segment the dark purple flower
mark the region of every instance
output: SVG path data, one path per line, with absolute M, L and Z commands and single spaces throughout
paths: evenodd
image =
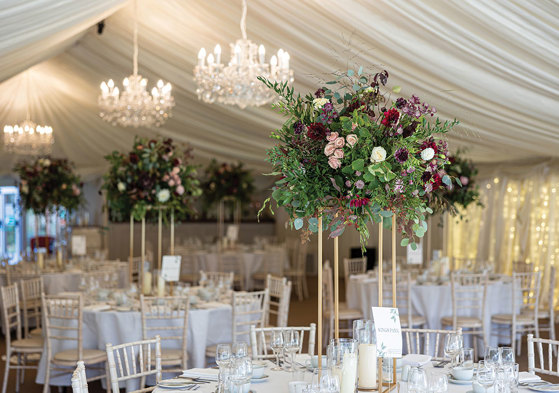
M 407 161 L 408 160 L 409 154 L 408 150 L 404 147 L 400 148 L 394 153 L 394 155 L 395 159 L 401 164 Z
M 397 99 L 395 103 L 396 108 L 400 109 L 404 107 L 407 103 L 407 100 L 401 97 Z
M 326 138 L 327 133 L 331 132 L 330 131 L 324 124 L 315 122 L 315 123 L 310 124 L 308 128 L 307 135 L 310 139 L 317 141 L 322 140 Z
M 323 109 L 322 107 L 323 111 L 328 112 L 332 111 L 333 109 L 334 108 L 332 103 L 331 102 L 327 102 L 329 103 L 324 104 Z
M 422 174 L 421 179 L 424 183 L 427 183 L 431 178 L 433 173 L 426 171 Z
M 305 125 L 300 121 L 298 121 L 293 124 L 294 132 L 297 135 L 299 135 L 303 133 L 305 129 Z
M 405 138 L 409 137 L 414 134 L 415 131 L 419 123 L 415 121 L 413 121 L 413 122 L 406 126 L 403 130 L 402 136 Z
M 315 97 L 318 98 L 322 98 L 324 96 L 325 92 L 325 90 L 321 88 L 319 88 L 315 93 Z

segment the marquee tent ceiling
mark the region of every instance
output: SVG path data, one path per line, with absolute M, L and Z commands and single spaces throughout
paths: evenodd
M 559 156 L 559 2 L 552 0 L 453 1 L 327 0 L 285 0 L 281 2 L 249 0 L 247 27 L 249 39 L 265 45 L 269 52 L 280 48 L 290 51 L 298 92 L 314 91 L 318 82 L 334 70 L 345 69 L 348 63 L 385 68 L 391 73 L 390 85 L 402 85 L 402 96 L 415 94 L 435 105 L 443 118 L 458 118 L 462 123 L 457 132 L 449 137 L 453 147 L 467 147 L 472 158 L 479 162 L 487 162 Z M 239 38 L 240 0 L 139 0 L 139 72 L 149 79 L 150 87 L 160 78 L 171 82 L 176 103 L 173 117 L 160 129 L 138 129 L 113 127 L 98 118 L 97 99 L 100 81 L 112 78 L 119 83 L 132 72 L 132 3 L 122 0 L 8 0 L 0 4 L 0 116 L 3 124 L 24 120 L 26 108 L 25 85 L 31 83 L 31 115 L 35 121 L 53 126 L 55 133 L 54 155 L 67 157 L 76 163 L 82 173 L 100 174 L 106 166 L 103 155 L 115 149 L 124 150 L 129 148 L 134 135 L 160 135 L 191 143 L 198 159 L 240 160 L 256 170 L 267 171 L 264 149 L 270 145 L 269 132 L 281 124 L 281 117 L 268 107 L 244 109 L 202 103 L 195 96 L 193 69 L 199 47 L 212 48 L 218 42 L 225 50 L 225 59 L 229 56 L 228 44 Z M 0 169 L 7 174 L 18 157 L 1 153 Z M 97 34 L 95 23 L 106 18 L 106 26 L 102 35 Z

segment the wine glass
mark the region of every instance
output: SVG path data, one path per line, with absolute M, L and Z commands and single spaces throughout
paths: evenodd
M 426 374 L 424 370 L 418 367 L 412 367 L 409 372 L 408 379 L 408 389 L 409 393 L 425 393 L 428 387 L 428 383 Z
M 428 382 L 428 389 L 429 393 L 446 393 L 448 389 L 448 380 L 446 375 L 440 372 L 433 372 L 429 375 Z
M 502 364 L 515 364 L 515 355 L 513 349 L 510 347 L 501 347 L 500 349 L 499 347 L 500 353 L 500 360 Z
M 474 365 L 474 352 L 473 348 L 463 348 L 460 352 L 460 356 L 459 361 L 461 366 L 465 368 L 472 369 Z
M 494 366 L 489 364 L 484 361 L 479 361 L 477 369 L 474 376 L 474 381 L 484 388 L 484 391 L 487 393 L 487 389 L 491 387 L 495 384 L 496 375 L 496 371 Z
M 444 351 L 445 355 L 451 358 L 451 367 L 454 367 L 456 364 L 456 358 L 463 346 L 462 335 L 454 333 L 448 333 L 445 338 L 445 342 Z
M 249 382 L 252 376 L 252 363 L 251 359 L 245 356 L 246 357 L 235 358 L 233 361 L 233 367 L 232 372 L 231 379 L 233 383 L 237 388 L 238 393 L 240 393 L 243 391 L 242 386 Z
M 299 332 L 293 329 L 288 329 L 283 331 L 283 335 L 284 347 L 286 352 L 290 353 L 291 367 L 290 371 L 294 372 L 296 370 L 294 361 L 294 357 L 295 353 L 299 350 L 300 345 L 299 338 Z
M 270 370 L 277 371 L 281 371 L 282 369 L 279 364 L 279 355 L 284 346 L 283 339 L 283 335 L 281 330 L 273 330 L 272 332 L 270 345 L 273 352 L 276 357 L 276 367 L 275 367 Z
M 232 356 L 231 347 L 229 344 L 218 344 L 216 350 L 216 355 L 215 359 L 219 369 L 218 380 L 218 385 L 221 381 L 223 368 L 230 363 L 231 357 Z
M 235 358 L 241 358 L 246 357 L 248 353 L 248 349 L 247 344 L 246 342 L 234 342 L 232 346 L 232 356 Z
M 488 346 L 485 351 L 485 364 L 489 366 L 493 366 L 494 367 L 498 365 L 501 361 L 500 351 L 498 347 L 494 347 Z

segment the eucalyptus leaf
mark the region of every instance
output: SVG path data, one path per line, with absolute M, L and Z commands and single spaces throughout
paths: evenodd
M 451 183 L 451 179 L 448 175 L 444 175 L 442 179 L 442 181 L 445 185 L 450 186 L 452 182 Z
M 403 239 L 402 239 L 400 244 L 401 244 L 402 247 L 406 247 L 409 243 L 409 239 L 405 238 Z
M 350 77 L 354 75 L 354 71 L 350 69 L 350 70 L 347 71 L 347 75 Z
M 300 230 L 303 226 L 304 222 L 302 218 L 296 218 L 293 223 L 296 230 Z

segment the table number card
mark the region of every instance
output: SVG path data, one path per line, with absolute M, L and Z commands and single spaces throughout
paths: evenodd
M 162 259 L 162 265 L 161 276 L 165 281 L 170 282 L 179 281 L 180 276 L 181 260 L 181 256 L 164 255 Z
M 402 334 L 398 308 L 380 307 L 372 307 L 372 311 L 375 329 L 377 345 L 377 356 L 385 358 L 398 358 L 402 357 Z
M 72 249 L 72 255 L 75 256 L 82 256 L 86 255 L 86 238 L 85 236 L 77 235 L 73 235 L 71 239 Z
M 226 238 L 227 238 L 232 242 L 234 243 L 237 242 L 238 238 L 239 230 L 239 226 L 237 225 L 230 225 L 227 227 Z
M 422 238 L 418 244 L 417 242 L 417 246 L 416 250 L 413 250 L 409 244 L 407 247 L 407 264 L 419 265 L 423 264 L 423 249 Z

